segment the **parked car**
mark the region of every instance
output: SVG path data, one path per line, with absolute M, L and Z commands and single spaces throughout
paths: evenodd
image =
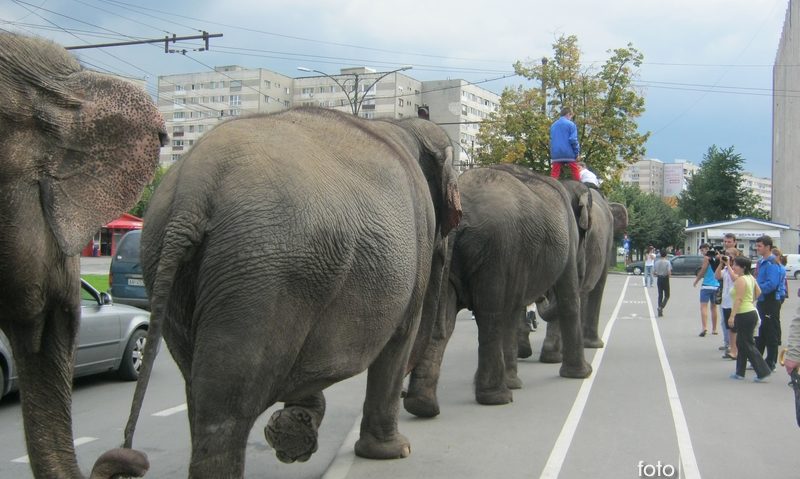
M 626 272 L 636 275 L 641 275 L 644 271 L 644 261 L 636 261 L 629 263 L 626 267 Z
M 149 301 L 145 290 L 140 260 L 140 250 L 141 230 L 132 230 L 122 237 L 117 247 L 116 252 L 111 261 L 109 276 L 109 291 L 115 302 L 130 305 L 149 310 Z
M 671 261 L 672 267 L 672 274 L 677 275 L 685 274 L 694 275 L 702 268 L 703 256 L 697 255 L 684 255 L 674 256 L 668 255 L 668 259 Z M 644 261 L 635 261 L 637 262 L 632 262 L 626 266 L 626 272 L 636 275 L 641 275 L 644 271 Z
M 796 279 L 800 279 L 800 254 L 787 254 L 786 256 L 787 258 L 786 273 L 788 277 Z
M 99 292 L 86 282 L 81 279 L 81 321 L 77 340 L 78 344 L 75 361 L 74 377 L 78 377 L 110 371 L 115 371 L 122 380 L 137 380 L 143 355 L 150 315 L 147 311 L 126 305 L 114 304 L 109 294 Z M 0 330 L 0 397 L 17 389 L 17 372 L 8 338 Z
M 704 257 L 700 255 L 681 255 L 673 257 L 671 260 L 672 268 L 672 274 L 677 275 L 696 275 L 700 270 L 702 266 Z

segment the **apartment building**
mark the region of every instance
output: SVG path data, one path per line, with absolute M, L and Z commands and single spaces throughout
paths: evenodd
M 158 107 L 164 117 L 170 138 L 170 144 L 161 150 L 160 163 L 167 165 L 176 161 L 206 132 L 222 121 L 245 114 L 260 112 L 272 112 L 290 108 L 293 98 L 293 78 L 263 69 L 248 69 L 235 65 L 216 67 L 211 71 L 195 73 L 160 76 L 158 80 Z
M 456 169 L 462 172 L 475 166 L 474 153 L 479 146 L 476 137 L 480 127 L 480 123 L 487 118 L 490 113 L 498 109 L 500 99 L 499 95 L 463 80 L 452 80 L 422 81 L 422 101 L 430 108 L 430 119 L 443 127 L 459 150 L 456 160 Z
M 779 43 L 773 68 L 773 127 L 772 150 L 772 177 L 773 181 L 771 215 L 773 220 L 789 225 L 790 230 L 785 233 L 783 241 L 783 253 L 800 253 L 800 186 L 800 169 L 796 159 L 800 153 L 800 137 L 795 130 L 800 120 L 800 99 L 795 92 L 800 91 L 800 78 L 797 74 L 797 66 L 800 62 L 800 26 L 796 30 L 794 25 L 800 25 L 800 0 L 789 0 L 782 33 Z
M 621 177 L 622 182 L 628 184 L 636 184 L 643 192 L 655 194 L 663 198 L 673 198 L 679 196 L 682 191 L 686 189 L 689 179 L 699 170 L 699 166 L 685 160 L 677 160 L 672 163 L 665 163 L 657 159 L 643 159 L 629 166 L 623 170 Z M 772 199 L 772 183 L 770 179 L 757 177 L 744 171 L 742 181 L 744 186 L 757 194 L 761 198 L 758 207 L 769 212 Z
M 177 160 L 208 130 L 222 121 L 245 114 L 260 112 L 275 112 L 295 106 L 312 106 L 335 109 L 351 113 L 355 104 L 359 116 L 366 118 L 393 118 L 416 117 L 419 108 L 424 105 L 428 106 L 431 121 L 438 123 L 444 128 L 455 145 L 460 145 L 455 165 L 461 172 L 474 165 L 472 153 L 477 149 L 476 138 L 480 122 L 499 107 L 499 95 L 462 80 L 420 81 L 399 71 L 380 72 L 364 67 L 342 69 L 339 74 L 329 75 L 320 73 L 310 76 L 292 78 L 264 69 L 250 69 L 235 65 L 218 67 L 206 72 L 160 76 L 158 83 L 158 106 L 165 119 L 171 143 L 161 151 L 161 164 L 170 164 Z

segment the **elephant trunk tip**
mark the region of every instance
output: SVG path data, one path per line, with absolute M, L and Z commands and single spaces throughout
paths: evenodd
M 110 479 L 120 477 L 143 477 L 149 469 L 149 462 L 146 454 L 137 450 L 121 448 L 117 448 L 108 451 L 101 455 L 95 463 L 90 476 L 91 479 Z

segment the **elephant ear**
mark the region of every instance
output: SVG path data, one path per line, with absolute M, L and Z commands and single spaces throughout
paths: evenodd
M 584 231 L 588 231 L 591 227 L 591 211 L 593 202 L 592 200 L 591 191 L 587 187 L 586 191 L 580 194 L 578 208 L 579 208 L 578 223 L 579 228 Z
M 445 156 L 442 168 L 442 178 L 443 206 L 441 229 L 442 236 L 446 236 L 451 230 L 458 226 L 463 214 L 457 182 L 453 166 L 453 161 L 454 155 L 452 146 L 445 147 Z
M 622 204 L 618 203 L 608 203 L 611 210 L 614 222 L 614 235 L 616 236 L 620 235 L 627 229 L 628 223 L 628 215 L 626 207 Z

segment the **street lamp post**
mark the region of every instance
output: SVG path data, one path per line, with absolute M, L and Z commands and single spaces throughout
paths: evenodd
M 358 92 L 362 74 L 356 73 L 343 73 L 336 76 L 349 76 L 353 78 L 353 93 L 352 98 L 345 85 L 348 79 L 344 79 L 341 83 L 337 78 L 326 73 L 318 70 L 305 67 L 297 67 L 298 70 L 306 72 L 315 72 L 327 77 L 334 81 L 342 90 L 345 94 L 350 105 L 353 115 L 358 116 L 359 111 L 364 99 L 363 95 L 359 100 Z M 390 74 L 411 69 L 413 66 L 407 65 L 391 71 L 384 72 L 365 89 L 365 93 L 372 89 L 379 81 Z M 370 76 L 378 73 L 369 73 Z

